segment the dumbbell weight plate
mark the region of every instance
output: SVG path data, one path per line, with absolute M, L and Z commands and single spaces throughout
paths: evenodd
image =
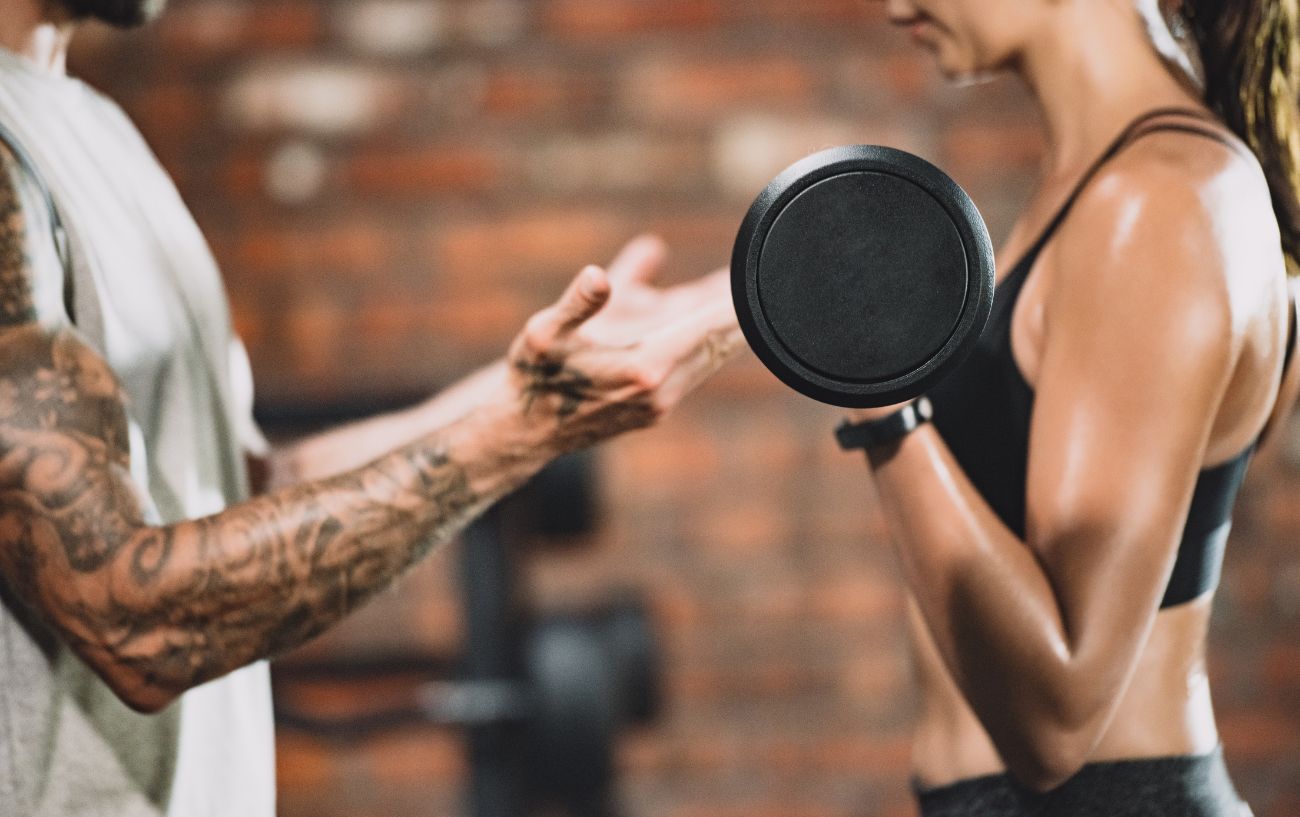
M 663 708 L 663 696 L 661 672 L 661 656 L 650 611 L 644 600 L 629 592 L 611 604 L 604 612 L 603 621 L 610 650 L 614 660 L 621 693 L 620 708 L 623 718 L 632 725 L 643 726 L 655 722 Z
M 731 264 L 732 290 L 743 333 L 762 362 L 789 386 L 822 402 L 847 407 L 885 406 L 920 395 L 967 356 L 991 311 L 994 283 L 993 251 L 983 220 L 965 192 L 941 170 L 914 155 L 878 145 L 831 148 L 803 159 L 782 172 L 756 199 L 739 229 Z
M 613 748 L 621 718 L 620 711 L 621 693 L 615 659 L 600 624 L 576 615 L 553 615 L 537 621 L 525 646 L 525 660 L 533 707 L 527 726 L 527 741 L 533 793 L 540 802 L 553 805 L 572 805 L 604 797 L 613 780 Z

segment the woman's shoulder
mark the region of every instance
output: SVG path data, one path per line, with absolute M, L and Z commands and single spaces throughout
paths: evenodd
M 1167 350 L 1160 356 L 1169 366 L 1184 361 L 1209 381 L 1230 383 L 1221 418 L 1212 437 L 1211 462 L 1225 451 L 1236 452 L 1255 436 L 1273 399 L 1285 328 L 1285 269 L 1278 226 L 1268 189 L 1257 163 L 1233 143 L 1173 132 L 1152 134 L 1131 145 L 1105 167 L 1079 199 L 1057 241 L 1051 280 L 1045 295 L 1046 326 L 1086 336 L 1093 346 L 1101 335 L 1115 348 Z
M 1234 291 L 1275 285 L 1284 272 L 1278 227 L 1267 183 L 1255 157 L 1234 135 L 1217 125 L 1210 131 L 1163 130 L 1142 135 L 1104 166 L 1078 200 L 1059 238 L 1057 260 L 1062 277 L 1087 276 L 1091 286 L 1104 285 L 1106 276 L 1141 277 L 1148 286 L 1172 285 L 1234 300 Z

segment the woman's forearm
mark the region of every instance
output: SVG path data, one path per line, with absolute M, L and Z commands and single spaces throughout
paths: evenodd
M 933 427 L 924 427 L 903 440 L 894 450 L 872 457 L 875 480 L 894 536 L 903 573 L 946 665 L 1013 772 L 1031 785 L 1048 787 L 1073 772 L 1100 735 L 1126 674 L 1113 668 L 1123 662 L 1094 662 L 1071 636 L 1048 574 L 1030 547 L 1005 526 L 971 484 Z

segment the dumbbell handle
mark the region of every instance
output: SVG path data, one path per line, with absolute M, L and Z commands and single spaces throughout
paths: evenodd
M 429 682 L 421 686 L 416 695 L 419 708 L 427 721 L 446 725 L 473 725 L 524 721 L 530 714 L 531 708 L 527 685 L 521 681 L 501 680 L 476 680 L 453 682 Z
M 464 727 L 523 722 L 531 715 L 531 705 L 526 684 L 519 681 L 499 680 L 439 681 L 423 683 L 415 692 L 415 705 L 393 706 L 359 714 L 336 717 L 323 717 L 280 704 L 276 707 L 276 722 L 281 727 L 334 738 L 361 739 L 371 734 L 420 722 L 449 727 Z

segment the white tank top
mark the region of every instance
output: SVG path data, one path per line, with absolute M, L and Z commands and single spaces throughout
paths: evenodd
M 133 477 L 150 502 L 149 521 L 162 524 L 211 514 L 248 496 L 242 449 L 257 439 L 251 420 L 251 383 L 243 350 L 232 332 L 225 297 L 211 252 L 176 190 L 133 125 L 114 103 L 76 79 L 53 75 L 0 48 L 0 120 L 30 156 L 53 195 L 70 241 L 72 298 L 76 326 L 107 360 L 128 393 Z M 143 715 L 128 709 L 75 655 L 12 605 L 0 605 L 0 815 L 31 817 L 274 817 L 274 754 L 269 676 L 265 663 L 255 664 L 190 691 L 161 714 Z M 43 322 L 64 323 L 64 273 L 52 242 L 33 242 L 36 306 Z M 37 188 L 31 180 L 23 194 L 32 236 L 50 233 Z

